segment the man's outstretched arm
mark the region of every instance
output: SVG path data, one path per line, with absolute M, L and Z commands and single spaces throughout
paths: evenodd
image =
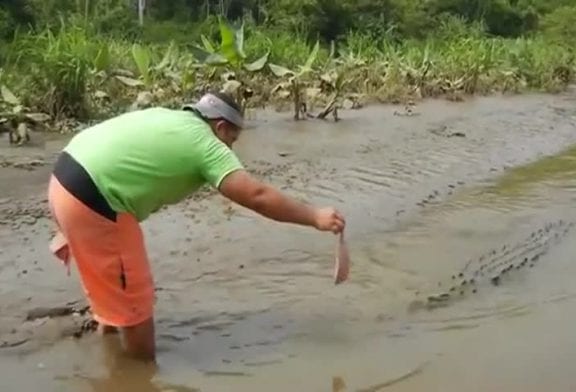
M 225 177 L 221 182 L 219 188 L 220 193 L 231 200 L 268 218 L 276 221 L 293 223 L 313 227 L 322 231 L 331 231 L 336 234 L 341 232 L 345 226 L 345 219 L 335 208 L 316 208 L 300 202 L 285 195 L 273 187 L 257 180 L 244 170 L 236 170 Z

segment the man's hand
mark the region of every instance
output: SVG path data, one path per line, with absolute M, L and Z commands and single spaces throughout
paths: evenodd
M 322 208 L 315 211 L 315 228 L 321 231 L 331 231 L 335 234 L 338 234 L 344 230 L 345 226 L 345 219 L 336 209 L 332 208 Z

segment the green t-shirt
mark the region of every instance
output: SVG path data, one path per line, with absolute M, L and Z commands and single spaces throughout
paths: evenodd
M 64 150 L 80 163 L 89 174 L 104 197 L 116 212 L 130 212 L 141 222 L 164 205 L 177 203 L 206 183 L 218 188 L 225 176 L 234 171 L 244 168 L 232 150 L 217 138 L 209 126 L 192 112 L 162 108 L 151 108 L 144 110 L 126 113 L 84 130 L 73 138 Z

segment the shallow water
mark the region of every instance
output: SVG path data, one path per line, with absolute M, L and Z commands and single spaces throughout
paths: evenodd
M 62 338 L 62 324 L 51 320 L 21 324 L 27 310 L 36 306 L 57 306 L 82 297 L 79 287 L 47 253 L 49 223 L 41 217 L 43 184 L 50 165 L 29 172 L 11 167 L 0 170 L 0 196 L 13 198 L 0 205 L 0 284 L 0 341 L 22 343 L 16 347 L 0 349 L 0 391 L 36 390 L 40 382 L 44 391 L 196 391 L 381 391 L 459 390 L 568 391 L 575 387 L 571 373 L 576 350 L 571 344 L 576 311 L 573 256 L 576 183 L 576 110 L 574 94 L 557 96 L 489 97 L 458 104 L 432 101 L 419 106 L 415 117 L 394 117 L 394 108 L 374 107 L 347 113 L 342 123 L 295 122 L 273 113 L 259 113 L 237 149 L 247 166 L 265 179 L 299 197 L 341 208 L 348 220 L 347 235 L 353 263 L 349 282 L 334 287 L 332 272 L 336 238 L 307 229 L 269 222 L 216 196 L 181 203 L 157 214 L 144 224 L 157 285 L 157 327 L 160 369 L 152 370 L 118 359 L 96 335 L 80 339 Z M 24 153 L 54 155 L 52 146 Z M 448 300 L 437 303 L 427 297 L 448 294 Z M 455 132 L 465 133 L 465 137 L 448 137 Z

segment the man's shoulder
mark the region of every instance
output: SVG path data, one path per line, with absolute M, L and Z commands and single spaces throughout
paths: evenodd
M 165 123 L 176 122 L 178 123 L 184 121 L 186 117 L 184 111 L 163 107 L 153 107 L 149 108 L 143 109 L 124 113 L 110 120 L 127 121 L 136 121 L 148 124 L 153 123 Z
M 196 131 L 203 136 L 210 136 L 212 133 L 209 124 L 207 123 L 192 111 L 178 109 L 174 109 L 162 107 L 154 107 L 140 111 L 139 117 L 146 122 L 154 122 L 165 128 L 174 128 L 174 130 Z

